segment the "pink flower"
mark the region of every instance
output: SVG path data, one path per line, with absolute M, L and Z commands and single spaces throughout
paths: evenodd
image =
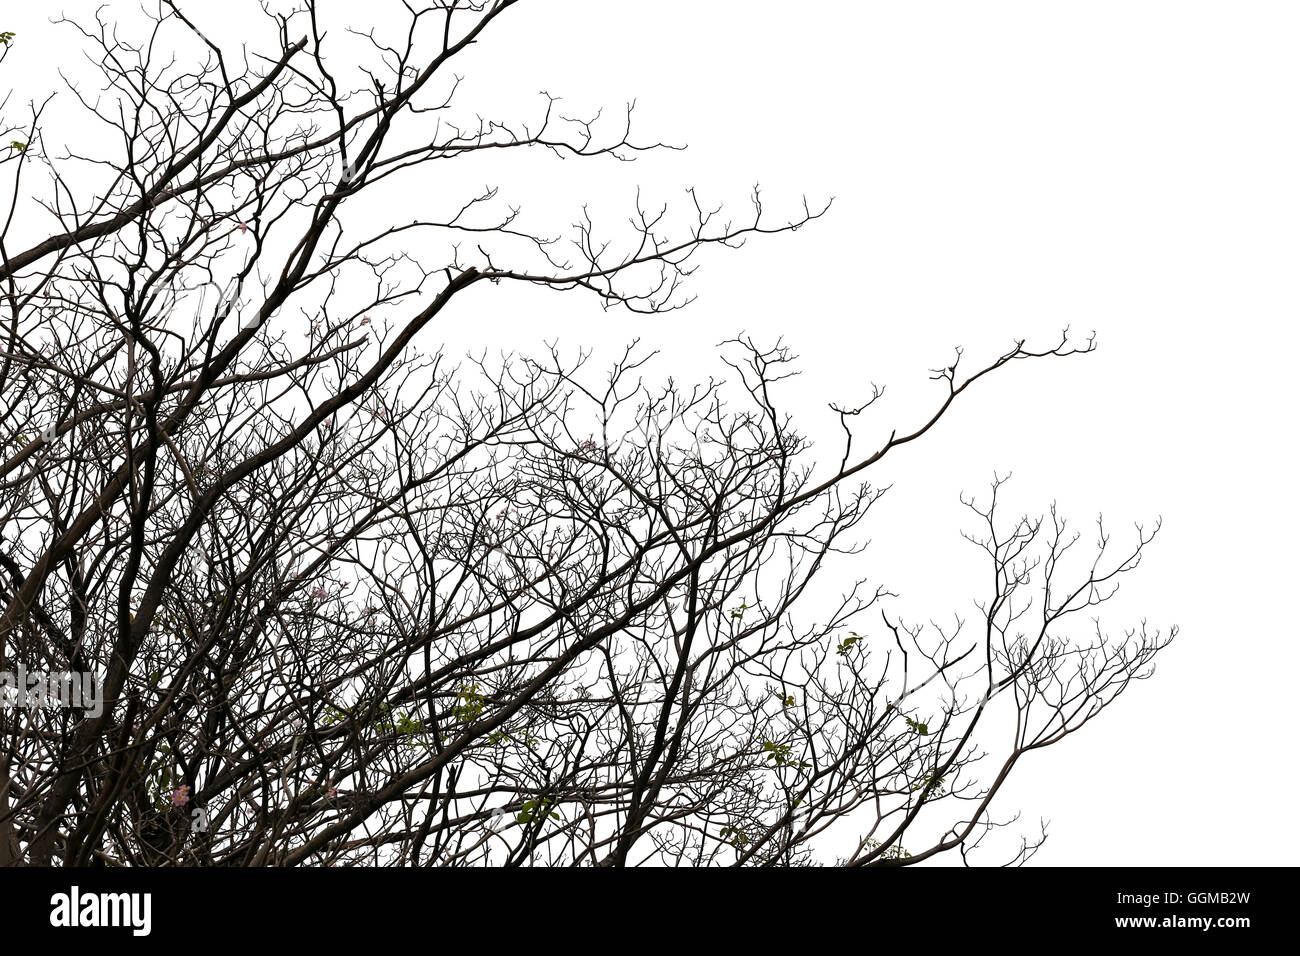
M 328 591 L 323 587 L 316 587 L 311 593 L 311 597 L 316 600 L 324 600 L 328 598 Z
M 241 233 L 247 232 L 249 227 L 244 221 L 239 221 L 237 227 Z
M 177 807 L 181 807 L 187 804 L 190 799 L 190 789 L 189 785 L 182 785 L 174 790 L 170 796 L 171 803 Z
M 361 321 L 360 325 L 367 325 L 371 323 L 371 317 L 367 315 Z
M 328 796 L 332 798 L 336 798 L 339 794 L 337 787 L 332 786 L 329 787 L 327 792 Z

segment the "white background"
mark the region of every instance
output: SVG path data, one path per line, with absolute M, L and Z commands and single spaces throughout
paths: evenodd
M 543 157 L 423 179 L 409 202 L 449 205 L 460 182 L 497 182 L 544 233 L 566 229 L 583 200 L 615 227 L 641 184 L 648 199 L 679 201 L 687 184 L 745 214 L 746 191 L 759 181 L 775 214 L 833 194 L 832 214 L 809 229 L 705 257 L 691 289 L 700 298 L 689 310 L 651 319 L 601 310 L 592 299 L 527 289 L 477 291 L 424 340 L 425 347 L 536 349 L 545 341 L 609 348 L 636 336 L 665 352 L 656 369 L 684 381 L 718 371 L 715 343 L 742 330 L 767 343 L 782 335 L 807 372 L 786 394 L 809 435 L 836 434 L 825 403 L 865 398 L 871 381 L 890 386 L 878 426 L 915 423 L 935 396 L 926 374 L 963 345 L 972 362 L 990 358 L 1020 338 L 1050 346 L 1063 326 L 1098 332 L 1099 352 L 1088 357 L 1011 369 L 977 390 L 925 443 L 901 451 L 879 478 L 894 484 L 870 529 L 874 544 L 856 569 L 897 589 L 917 619 L 967 610 L 983 579 L 963 540 L 959 492 L 979 492 L 996 471 L 1016 475 L 1008 490 L 1017 509 L 1039 509 L 1054 500 L 1084 526 L 1101 510 L 1121 534 L 1131 521 L 1164 516 L 1165 528 L 1111 619 L 1116 628 L 1145 615 L 1154 626 L 1182 625 L 1155 674 L 1074 738 L 1025 760 L 999 801 L 1003 814 L 1020 809 L 1026 833 L 1049 817 L 1051 835 L 1037 862 L 1056 864 L 1283 864 L 1295 860 L 1293 714 L 1298 633 L 1290 608 L 1297 563 L 1293 378 L 1300 246 L 1300 5 L 1284 2 L 1054 0 L 929 2 L 529 0 L 505 16 L 461 64 L 465 101 L 529 112 L 543 88 L 579 112 L 636 98 L 642 136 L 691 146 L 634 163 L 558 163 Z M 57 86 L 56 66 L 78 77 L 77 37 L 46 18 L 86 13 L 94 3 L 6 5 L 0 27 L 20 34 L 3 79 L 17 88 L 10 109 Z M 242 3 L 200 2 L 184 8 L 223 39 L 255 34 L 262 26 Z M 335 24 L 383 25 L 397 4 L 331 4 Z

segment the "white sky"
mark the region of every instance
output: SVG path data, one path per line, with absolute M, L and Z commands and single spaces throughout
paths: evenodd
M 1025 760 L 995 806 L 1022 813 L 1025 833 L 1050 818 L 1050 838 L 1036 861 L 1053 864 L 1283 864 L 1300 849 L 1288 819 L 1297 778 L 1292 730 L 1298 630 L 1288 605 L 1297 572 L 1293 363 L 1297 359 L 1300 235 L 1300 4 L 1193 0 L 881 2 L 734 0 L 529 0 L 495 26 L 462 65 L 464 102 L 524 110 L 544 88 L 579 112 L 636 98 L 642 136 L 691 146 L 630 165 L 546 161 L 439 172 L 410 203 L 451 204 L 461 183 L 498 182 L 544 232 L 566 229 L 583 200 L 616 225 L 640 183 L 650 198 L 677 200 L 689 184 L 745 213 L 747 188 L 760 181 L 774 212 L 834 194 L 833 213 L 812 228 L 704 257 L 691 310 L 651 319 L 601 310 L 590 297 L 479 289 L 424 340 L 427 347 L 536 349 L 545 341 L 611 348 L 636 335 L 665 351 L 659 370 L 683 380 L 719 372 L 714 344 L 742 329 L 767 342 L 783 335 L 808 372 L 788 394 L 811 435 L 835 434 L 825 403 L 865 398 L 871 381 L 890 385 L 881 423 L 913 423 L 927 407 L 927 374 L 961 344 L 972 361 L 991 357 L 1019 338 L 1050 345 L 1064 325 L 1097 332 L 1101 350 L 1085 358 L 1011 369 L 978 390 L 925 443 L 901 452 L 882 475 L 897 485 L 877 514 L 867 572 L 900 592 L 914 619 L 966 610 L 983 579 L 968 557 L 957 494 L 983 490 L 995 471 L 1012 471 L 1014 505 L 1034 511 L 1054 499 L 1083 526 L 1101 509 L 1117 530 L 1161 514 L 1167 525 L 1111 618 L 1116 628 L 1139 617 L 1183 628 L 1155 674 L 1074 738 Z M 51 88 L 59 64 L 76 76 L 74 35 L 47 22 L 59 9 L 76 16 L 95 2 L 6 5 L 0 27 L 20 34 L 5 74 L 19 89 L 9 109 Z M 224 38 L 254 30 L 250 4 L 205 0 L 185 8 Z M 397 3 L 331 4 L 357 28 L 382 23 Z

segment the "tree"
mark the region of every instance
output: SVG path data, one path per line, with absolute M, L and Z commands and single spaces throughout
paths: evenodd
M 425 345 L 439 316 L 475 313 L 466 290 L 512 283 L 595 294 L 608 306 L 654 314 L 679 308 L 699 250 L 798 229 L 826 213 L 825 205 L 773 222 L 758 195 L 740 223 L 692 196 L 684 213 L 634 208 L 629 233 L 603 235 L 584 211 L 569 244 L 524 230 L 493 188 L 458 199 L 447 217 L 367 229 L 361 202 L 439 162 L 505 149 L 624 161 L 659 145 L 634 138 L 629 107 L 616 123 L 567 115 L 547 96 L 533 121 L 463 120 L 451 63 L 505 25 L 517 0 L 443 0 L 407 10 L 400 41 L 357 33 L 369 52 L 348 63 L 315 5 L 267 19 L 279 43 L 268 55 L 235 54 L 209 39 L 177 3 L 163 1 L 136 42 L 101 18 L 77 26 L 104 81 L 96 97 L 73 93 L 117 145 L 91 156 L 52 142 L 38 104 L 4 156 L 10 211 L 0 235 L 4 317 L 0 672 L 97 674 L 103 708 L 12 706 L 0 711 L 0 862 L 75 865 L 629 865 L 638 863 L 910 865 L 955 848 L 966 855 L 998 821 L 990 804 L 1022 755 L 1074 733 L 1141 676 L 1174 632 L 1075 633 L 1076 616 L 1108 600 L 1154 536 L 1142 528 L 1122 547 L 1100 525 L 1092 554 L 1058 514 L 1005 521 L 993 493 L 969 502 L 992 575 L 976 627 L 906 625 L 884 585 L 859 581 L 832 603 L 807 597 L 816 574 L 859 546 L 853 532 L 882 495 L 867 479 L 884 455 L 927 434 L 979 381 L 1022 360 L 1051 361 L 1092 351 L 1092 339 L 1015 346 L 969 372 L 959 357 L 934 373 L 935 406 L 867 451 L 853 435 L 880 393 L 839 414 L 847 440 L 823 465 L 779 405 L 773 387 L 794 369 L 788 350 L 739 338 L 723 345 L 726 379 L 692 387 L 652 383 L 649 351 L 635 345 L 604 375 L 562 352 L 452 364 Z M 979 730 L 1009 717 L 1014 742 L 984 774 Z M 1015 862 L 1032 856 L 1037 838 L 1022 840 Z

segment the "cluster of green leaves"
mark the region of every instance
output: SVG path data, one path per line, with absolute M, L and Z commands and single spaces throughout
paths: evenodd
M 763 752 L 767 755 L 767 759 L 779 767 L 787 767 L 805 768 L 809 766 L 808 761 L 795 761 L 791 755 L 791 744 L 781 744 L 768 740 L 760 741 Z
M 946 791 L 944 787 L 945 777 L 941 776 L 936 777 L 932 774 L 911 787 L 911 792 L 916 792 L 922 790 L 928 786 L 933 782 L 933 787 L 927 795 L 926 800 L 933 799 L 944 795 Z
M 929 734 L 928 726 L 926 723 L 914 720 L 910 718 L 905 718 L 907 725 L 919 735 L 924 736 Z
M 395 733 L 400 736 L 413 736 L 423 732 L 424 728 L 422 721 L 412 719 L 407 713 L 400 711 L 394 713 L 388 705 L 384 704 L 380 708 L 381 717 L 371 726 L 382 734 Z
M 531 748 L 540 743 L 540 739 L 527 732 L 519 733 L 513 733 L 503 730 L 497 730 L 489 734 L 487 738 L 488 742 L 494 745 L 512 741 L 516 741 L 525 745 Z
M 849 637 L 839 642 L 836 647 L 836 653 L 841 656 L 845 656 L 853 646 L 863 639 L 860 634 L 851 631 Z
M 558 812 L 552 809 L 554 805 L 554 800 L 550 798 L 538 798 L 525 801 L 522 805 L 516 819 L 519 824 L 526 824 L 546 818 L 558 818 Z
M 0 33 L 0 45 L 10 46 L 16 35 L 13 31 L 5 31 Z
M 349 717 L 349 710 L 337 708 L 331 705 L 326 705 L 324 717 L 322 719 L 322 724 L 326 726 L 331 726 L 341 722 Z
M 164 744 L 159 746 L 151 766 L 146 767 L 142 764 L 146 779 L 146 788 L 153 806 L 160 811 L 166 811 L 170 805 L 171 795 L 176 789 L 178 785 L 173 771 L 169 748 Z
M 463 684 L 457 694 L 456 703 L 452 709 L 452 718 L 459 723 L 471 723 L 481 717 L 485 709 L 485 698 L 481 692 L 479 683 Z
M 185 623 L 180 613 L 175 610 L 164 605 L 156 612 L 151 625 L 154 630 L 161 629 L 172 632 L 180 632 L 183 627 L 188 634 L 190 630 Z
M 381 735 L 394 734 L 400 737 L 409 738 L 425 733 L 426 729 L 422 721 L 411 717 L 406 711 L 394 711 L 388 704 L 382 704 L 378 709 L 379 717 L 367 726 Z M 352 709 L 340 709 L 328 704 L 321 724 L 328 726 L 332 726 L 352 716 Z M 427 748 L 426 744 L 416 741 L 408 741 L 410 746 Z
M 719 837 L 738 849 L 746 845 L 749 840 L 743 829 L 738 826 L 730 825 L 719 830 Z
M 891 844 L 882 854 L 882 858 L 888 860 L 900 860 L 905 858 L 909 858 L 913 855 L 898 844 Z M 881 845 L 879 841 L 873 840 L 867 840 L 867 846 L 873 850 L 878 849 Z

